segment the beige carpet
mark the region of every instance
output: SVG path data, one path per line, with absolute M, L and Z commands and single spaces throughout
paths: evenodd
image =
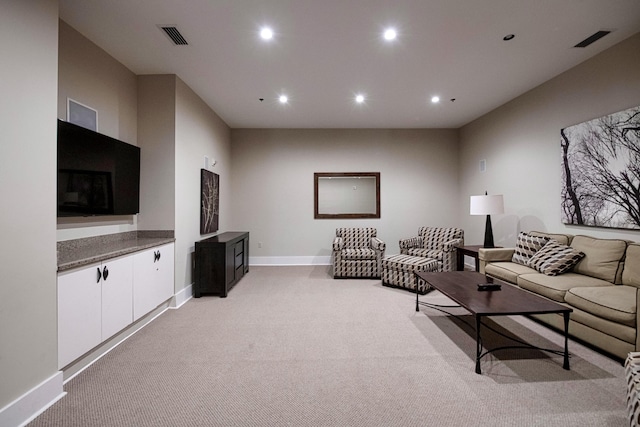
M 250 273 L 231 291 L 228 298 L 206 297 L 191 300 L 180 309 L 167 312 L 65 385 L 68 394 L 29 425 L 38 426 L 496 426 L 626 426 L 624 369 L 620 363 L 570 341 L 572 371 L 562 370 L 562 358 L 533 350 L 498 352 L 482 359 L 483 375 L 474 374 L 475 334 L 463 322 L 424 307 L 416 314 L 413 293 L 384 287 L 377 280 L 332 280 L 326 267 L 299 267 L 252 267 Z M 497 326 L 542 346 L 561 349 L 562 336 L 524 317 L 500 318 Z M 448 300 L 436 292 L 420 298 L 439 302 Z M 501 339 L 486 336 L 487 344 L 500 344 Z

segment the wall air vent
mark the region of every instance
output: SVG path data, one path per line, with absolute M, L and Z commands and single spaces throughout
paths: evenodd
M 586 47 L 605 36 L 612 32 L 608 30 L 600 30 L 595 33 L 574 46 L 575 47 L 582 48 Z
M 188 45 L 188 42 L 186 40 L 178 30 L 175 26 L 160 26 L 160 27 L 165 33 L 173 42 L 176 45 Z

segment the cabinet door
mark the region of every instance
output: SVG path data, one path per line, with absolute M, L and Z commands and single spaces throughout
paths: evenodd
M 133 322 L 133 256 L 128 256 L 122 258 L 106 261 L 102 265 L 103 276 L 102 283 L 102 340 L 104 341 Z
M 168 299 L 173 295 L 174 271 L 174 258 L 173 243 L 159 247 L 150 249 L 137 253 L 134 257 L 133 302 L 133 308 L 134 320 L 138 319 L 149 312 Z
M 101 342 L 101 281 L 98 274 L 101 270 L 101 264 L 95 264 L 84 269 L 59 274 L 57 282 L 58 288 L 58 368 L 62 368 Z
M 158 304 L 162 303 L 170 298 L 174 295 L 174 265 L 175 261 L 174 248 L 174 244 L 168 244 L 157 248 L 159 258 L 155 265 L 154 264 L 157 283 L 158 284 L 157 291 Z

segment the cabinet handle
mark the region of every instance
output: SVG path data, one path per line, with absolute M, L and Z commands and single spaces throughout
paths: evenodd
M 102 276 L 100 268 L 97 268 L 97 279 L 96 283 L 99 283 L 101 279 Z
M 109 272 L 106 265 L 105 267 L 104 265 L 102 276 L 103 274 L 103 279 L 106 281 L 109 274 Z
M 154 251 L 154 264 L 155 262 L 160 260 L 161 255 L 160 251 Z

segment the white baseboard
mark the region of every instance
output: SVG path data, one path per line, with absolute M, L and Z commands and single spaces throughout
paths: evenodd
M 250 257 L 249 262 L 250 266 L 285 266 L 308 265 L 331 265 L 331 256 L 290 256 L 288 257 L 279 256 L 275 257 Z M 465 259 L 465 270 L 475 271 L 475 263 L 467 263 Z M 192 292 L 192 287 L 189 288 L 188 292 Z M 187 298 L 183 303 L 189 299 Z
M 23 426 L 30 422 L 61 398 L 66 394 L 63 390 L 63 373 L 59 370 L 55 374 L 0 410 L 0 426 Z
M 249 266 L 284 266 L 307 265 L 331 265 L 331 256 L 279 256 L 277 257 L 249 257 Z
M 189 285 L 180 291 L 176 293 L 171 302 L 170 309 L 178 309 L 189 300 L 193 297 L 193 285 Z

